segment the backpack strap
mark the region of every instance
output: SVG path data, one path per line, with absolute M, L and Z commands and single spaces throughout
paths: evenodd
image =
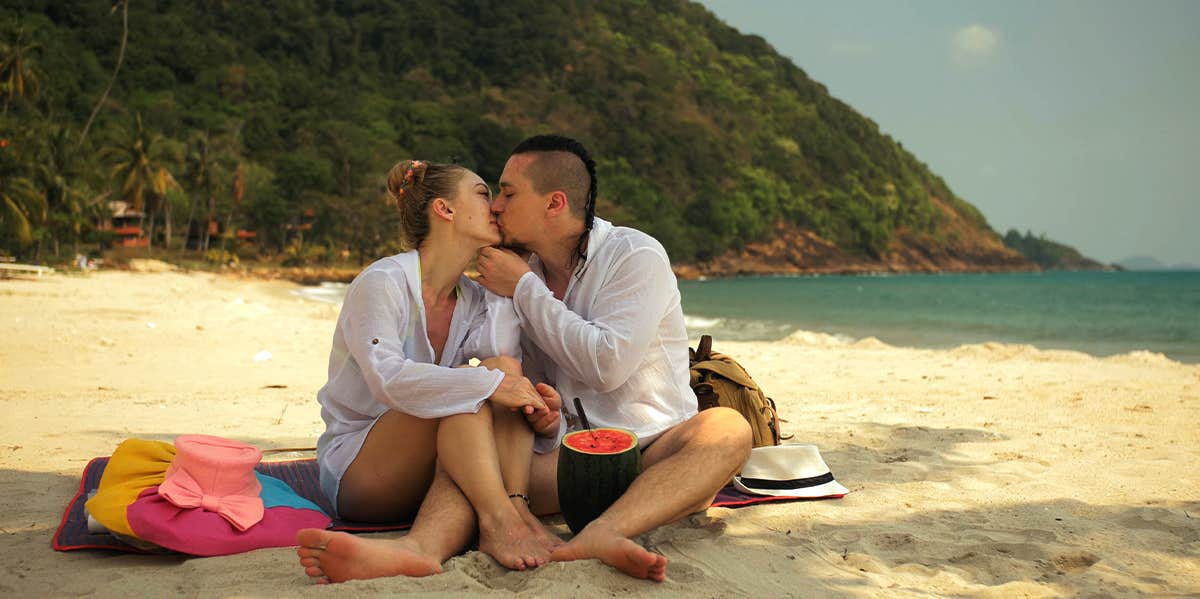
M 691 369 L 697 371 L 705 371 L 713 373 L 725 378 L 741 386 L 753 389 L 759 389 L 758 385 L 750 377 L 743 368 L 732 362 L 713 359 L 701 362 L 697 362 L 691 365 Z
M 712 339 L 711 335 L 702 335 L 695 352 L 694 359 L 697 362 L 709 361 L 711 353 Z

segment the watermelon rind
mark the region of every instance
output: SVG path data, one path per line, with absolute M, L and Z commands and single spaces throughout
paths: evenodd
M 602 431 L 612 431 L 628 436 L 631 440 L 629 446 L 616 451 L 593 452 L 568 445 L 568 439 L 575 435 L 587 435 L 589 431 L 578 431 L 567 435 L 560 446 L 558 464 L 558 487 L 560 507 L 565 521 L 572 532 L 578 534 L 589 523 L 604 512 L 625 492 L 642 470 L 641 451 L 635 434 L 621 429 L 590 429 L 598 433 Z

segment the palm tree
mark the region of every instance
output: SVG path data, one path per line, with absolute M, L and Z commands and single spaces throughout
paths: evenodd
M 224 255 L 228 239 L 236 234 L 233 228 L 233 222 L 234 214 L 244 197 L 245 193 L 245 172 L 241 163 L 239 163 L 236 168 L 231 185 L 231 197 L 232 201 L 230 205 L 225 224 L 225 229 L 222 234 L 221 251 Z
M 0 42 L 0 85 L 3 89 L 4 99 L 3 113 L 7 114 L 9 107 L 17 100 L 24 100 L 34 97 L 40 89 L 43 77 L 41 72 L 32 60 L 31 55 L 39 46 L 26 38 L 24 27 L 17 27 L 10 35 L 9 39 Z
M 144 128 L 140 113 L 135 118 L 134 127 L 128 131 L 127 137 L 118 144 L 105 149 L 104 155 L 114 163 L 111 171 L 119 186 L 119 197 L 128 203 L 134 211 L 147 212 L 149 217 L 149 237 L 153 239 L 156 212 L 169 189 L 178 188 L 178 184 L 167 168 L 166 144 L 161 136 Z
M 211 143 L 209 134 L 206 130 L 203 134 L 197 134 L 193 139 L 187 155 L 186 180 L 192 190 L 186 235 L 190 235 L 198 198 L 204 198 L 207 211 L 201 231 L 199 249 L 207 250 L 209 242 L 209 224 L 213 216 L 215 200 L 215 178 L 217 165 L 211 151 Z
M 17 162 L 12 145 L 7 138 L 0 139 L 0 247 L 19 249 L 29 245 L 34 239 L 33 226 L 45 211 L 45 196 L 37 188 L 27 175 L 28 169 Z
M 71 131 L 65 126 L 52 129 L 39 136 L 45 141 L 44 152 L 34 171 L 38 185 L 45 193 L 47 213 L 53 227 L 52 238 L 55 257 L 60 255 L 59 242 L 69 238 L 76 253 L 82 237 L 84 225 L 98 215 L 100 202 L 108 195 L 93 193 L 89 187 L 87 174 L 88 164 L 83 161 L 71 138 Z

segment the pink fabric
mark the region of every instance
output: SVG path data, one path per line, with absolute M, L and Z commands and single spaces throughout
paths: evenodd
M 198 509 L 180 508 L 163 498 L 157 489 L 153 487 L 142 492 L 137 500 L 127 508 L 126 514 L 132 529 L 140 538 L 165 548 L 195 556 L 212 556 L 233 554 L 261 548 L 294 546 L 297 531 L 304 528 L 327 528 L 331 519 L 320 511 L 281 506 L 266 509 L 258 523 L 247 530 L 239 530 L 219 514 Z
M 167 470 L 165 480 L 158 488 L 158 494 L 178 508 L 194 508 L 218 514 L 240 531 L 245 531 L 264 518 L 264 506 L 260 496 L 261 486 L 254 473 L 254 467 L 261 461 L 262 452 L 254 446 L 228 439 L 205 435 L 182 435 L 175 440 L 176 456 Z

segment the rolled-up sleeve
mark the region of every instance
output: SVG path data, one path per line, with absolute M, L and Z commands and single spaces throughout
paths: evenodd
M 581 317 L 556 298 L 537 275 L 529 272 L 519 280 L 514 294 L 513 303 L 525 332 L 561 371 L 602 393 L 611 391 L 623 385 L 639 367 L 665 313 L 674 301 L 674 286 L 661 283 L 665 278 L 673 276 L 666 256 L 649 248 L 638 248 L 629 253 L 609 270 L 608 279 L 591 304 L 589 318 Z
M 394 280 L 385 273 L 367 272 L 349 289 L 343 305 L 342 331 L 346 345 L 375 400 L 393 409 L 422 418 L 438 418 L 456 414 L 477 412 L 483 403 L 497 388 L 503 377 L 503 372 L 481 368 L 451 368 L 411 360 L 405 355 L 404 344 L 406 338 L 418 333 L 420 307 L 410 302 Z

